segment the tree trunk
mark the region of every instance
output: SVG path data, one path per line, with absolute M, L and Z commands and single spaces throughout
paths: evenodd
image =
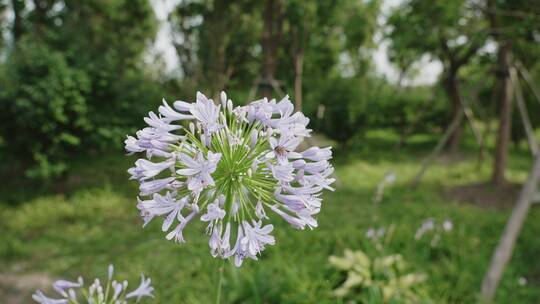
M 266 0 L 264 12 L 263 14 L 264 24 L 261 43 L 263 57 L 262 60 L 262 76 L 259 85 L 259 94 L 264 97 L 271 98 L 273 90 L 274 77 L 276 68 L 278 46 L 281 39 L 283 18 L 283 14 L 281 6 L 281 0 Z
M 294 86 L 295 88 L 295 99 L 294 101 L 295 111 L 302 111 L 302 85 L 303 69 L 304 51 L 301 47 L 296 53 L 294 58 L 295 72 Z
M 499 284 L 505 267 L 511 258 L 514 245 L 524 223 L 534 195 L 535 195 L 540 177 L 540 152 L 536 157 L 528 179 L 522 189 L 519 197 L 505 228 L 498 245 L 492 257 L 489 268 L 483 280 L 481 292 L 482 298 L 488 303 L 493 301 L 497 288 Z
M 457 74 L 457 69 L 453 68 L 450 68 L 447 77 L 445 81 L 445 87 L 447 95 L 451 103 L 452 111 L 452 116 L 451 123 L 456 120 L 457 116 L 463 111 L 460 98 L 459 85 Z M 461 141 L 463 127 L 461 121 L 454 129 L 454 130 L 451 134 L 446 147 L 447 152 L 454 153 L 458 152 Z
M 20 0 L 12 0 L 13 18 L 13 25 L 12 29 L 13 39 L 15 42 L 18 41 L 23 32 L 22 17 L 22 12 L 24 9 L 24 5 L 25 7 L 24 1 Z
M 497 140 L 495 153 L 494 168 L 492 179 L 492 183 L 495 185 L 502 185 L 506 183 L 505 174 L 505 170 L 507 162 L 508 150 L 508 146 L 510 141 L 511 131 L 512 105 L 512 85 L 509 72 L 511 61 L 511 48 L 509 42 L 504 42 L 499 46 L 498 55 L 498 63 L 496 87 L 494 90 L 494 96 L 499 105 L 499 127 L 497 135 Z

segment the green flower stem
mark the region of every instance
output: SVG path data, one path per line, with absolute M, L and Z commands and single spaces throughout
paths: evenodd
M 219 267 L 218 268 L 219 276 L 216 295 L 216 304 L 220 304 L 221 300 L 222 287 L 223 283 L 223 276 L 225 261 L 225 259 L 222 259 L 222 260 Z M 233 201 L 233 191 L 232 186 L 229 182 L 224 192 L 226 192 L 225 206 L 224 206 L 226 210 L 231 210 Z M 225 222 L 229 222 L 230 220 L 231 213 L 227 211 Z
M 219 276 L 215 303 L 218 304 L 220 304 L 221 300 L 221 295 L 222 291 L 224 267 L 225 263 L 225 259 L 222 259 L 218 268 Z

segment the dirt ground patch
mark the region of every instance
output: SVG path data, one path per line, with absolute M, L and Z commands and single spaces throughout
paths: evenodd
M 517 200 L 521 188 L 521 184 L 509 184 L 502 186 L 496 186 L 486 183 L 473 184 L 461 185 L 445 189 L 443 192 L 444 197 L 450 200 L 465 203 L 470 203 L 485 208 L 495 208 L 499 209 L 512 208 Z
M 37 289 L 49 289 L 53 281 L 53 280 L 49 275 L 42 273 L 28 273 L 24 274 L 4 273 L 0 273 L 0 303 L 15 304 L 32 303 L 31 296 L 35 291 Z

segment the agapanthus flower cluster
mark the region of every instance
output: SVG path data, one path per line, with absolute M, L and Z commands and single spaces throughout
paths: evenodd
M 125 142 L 129 154 L 142 152 L 146 157 L 137 160 L 134 167 L 128 170 L 132 178 L 140 183 L 140 192 L 137 206 L 146 224 L 155 217 L 163 217 L 162 229 L 166 234 L 166 239 L 184 243 L 183 231 L 188 223 L 195 218 L 207 223 L 206 233 L 210 236 L 209 245 L 212 256 L 225 259 L 234 258 L 235 265 L 240 266 L 246 257 L 256 260 L 258 255 L 269 245 L 274 245 L 273 225 L 267 223 L 271 211 L 280 216 L 297 229 L 318 227 L 314 216 L 320 212 L 322 189 L 331 189 L 333 168 L 329 162 L 332 155 L 330 148 L 311 147 L 301 152 L 295 151 L 305 137 L 309 136 L 311 130 L 307 129 L 308 119 L 300 112 L 294 112 L 294 107 L 287 96 L 280 101 L 263 99 L 244 106 L 234 107 L 232 101 L 222 91 L 220 105 L 198 92 L 194 103 L 176 101 L 170 105 L 164 100 L 157 113 L 151 112 L 144 119 L 149 126 L 137 132 L 136 137 L 128 136 Z
M 46 296 L 41 290 L 37 290 L 32 296 L 33 300 L 41 304 L 80 304 L 84 303 L 91 304 L 126 304 L 132 301 L 138 303 L 144 297 L 153 297 L 152 293 L 154 289 L 151 285 L 151 278 L 146 278 L 141 273 L 141 281 L 139 286 L 132 291 L 128 291 L 128 282 L 124 280 L 120 282 L 113 279 L 114 266 L 110 265 L 108 269 L 108 277 L 105 286 L 102 286 L 99 278 L 96 278 L 88 288 L 84 288 L 84 281 L 81 276 L 76 281 L 58 280 L 53 283 L 52 287 L 56 291 L 57 295 L 53 297 Z

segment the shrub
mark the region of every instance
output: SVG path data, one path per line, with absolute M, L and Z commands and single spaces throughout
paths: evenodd
M 406 264 L 402 256 L 398 254 L 390 255 L 371 259 L 363 252 L 359 250 L 353 252 L 347 248 L 343 257 L 330 256 L 329 262 L 337 269 L 347 273 L 347 277 L 341 286 L 337 288 L 334 292 L 337 297 L 360 301 L 360 303 L 419 303 L 426 296 L 421 296 L 422 292 L 418 289 L 418 285 L 426 280 L 425 275 L 417 273 L 406 273 Z
M 344 145 L 347 145 L 353 136 L 361 131 L 366 122 L 365 116 L 366 112 L 365 106 L 367 101 L 361 94 L 359 86 L 358 79 L 352 78 L 334 78 L 329 80 L 327 86 L 323 87 L 316 98 L 321 106 L 316 116 L 315 129 Z
M 0 106 L 2 110 L 0 116 L 0 135 L 3 139 L 3 149 L 7 154 L 8 158 L 20 160 L 27 176 L 36 177 L 52 177 L 61 175 L 67 168 L 65 161 L 67 155 L 80 149 L 82 138 L 90 131 L 91 125 L 87 118 L 88 106 L 85 96 L 90 88 L 89 79 L 84 72 L 70 67 L 61 53 L 52 51 L 43 45 L 26 40 L 19 43 L 17 49 L 12 55 L 2 71 L 5 85 L 0 92 Z

